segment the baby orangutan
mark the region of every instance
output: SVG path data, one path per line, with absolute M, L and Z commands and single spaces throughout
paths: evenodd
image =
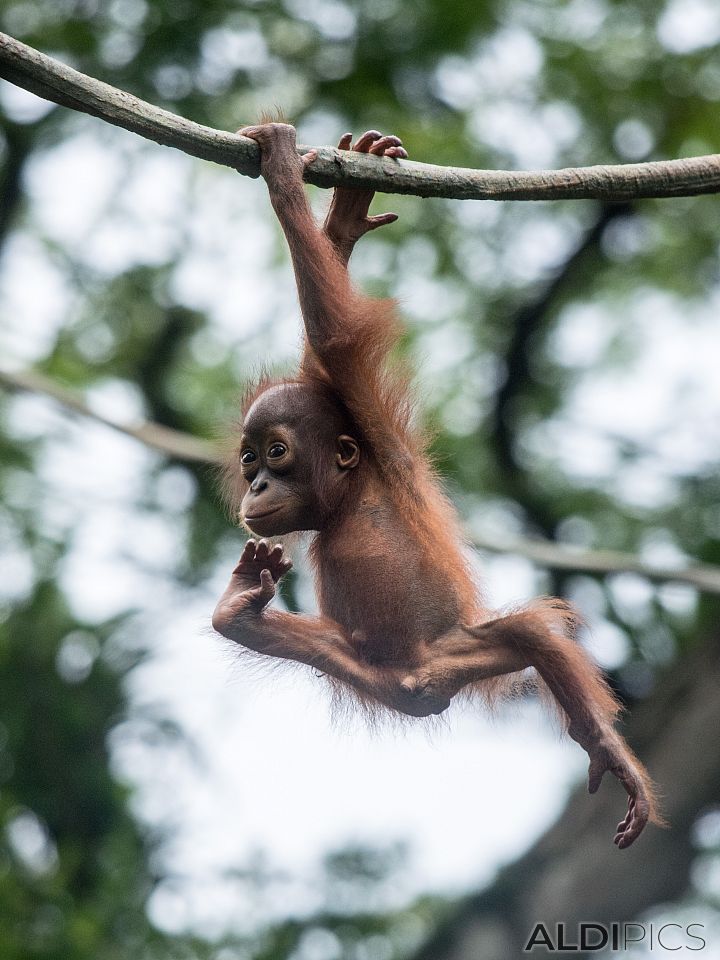
M 323 230 L 314 221 L 303 187 L 303 168 L 315 155 L 298 156 L 293 126 L 266 122 L 239 131 L 261 147 L 261 173 L 290 248 L 306 335 L 299 371 L 295 377 L 258 384 L 246 401 L 239 451 L 225 474 L 228 492 L 245 525 L 262 539 L 296 531 L 316 531 L 309 553 L 316 573 L 319 617 L 282 612 L 269 607 L 278 581 L 291 567 L 280 546 L 249 539 L 212 619 L 216 631 L 256 652 L 311 665 L 366 703 L 419 718 L 443 712 L 460 690 L 493 692 L 502 678 L 532 666 L 556 700 L 570 734 L 590 755 L 589 792 L 595 793 L 606 770 L 621 781 L 629 797 L 627 813 L 617 829 L 615 844 L 624 849 L 638 837 L 649 818 L 658 821 L 651 780 L 613 725 L 619 707 L 600 674 L 575 641 L 576 616 L 564 600 L 543 598 L 510 615 L 498 617 L 483 606 L 463 552 L 458 522 L 427 459 L 419 433 L 413 428 L 406 381 L 385 361 L 400 331 L 390 302 L 368 299 L 352 287 L 346 265 L 356 240 L 366 232 L 396 219 L 395 214 L 367 217 L 372 190 L 337 188 Z M 363 135 L 353 149 L 389 158 L 388 164 L 407 156 L 398 139 L 372 131 Z M 350 134 L 338 146 L 350 149 Z

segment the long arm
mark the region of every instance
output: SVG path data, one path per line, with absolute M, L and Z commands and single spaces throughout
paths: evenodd
M 439 712 L 447 706 L 448 701 L 418 698 L 413 687 L 407 683 L 407 669 L 375 666 L 363 659 L 351 637 L 329 617 L 314 617 L 278 611 L 267 607 L 275 594 L 275 584 L 291 567 L 292 563 L 284 558 L 282 545 L 271 548 L 266 540 L 255 541 L 251 539 L 247 542 L 239 562 L 231 576 L 230 581 L 213 614 L 212 623 L 215 630 L 227 638 L 259 653 L 308 665 L 351 688 L 368 704 L 382 704 L 388 708 L 412 715 L 423 716 Z
M 387 353 L 398 336 L 399 328 L 391 303 L 367 298 L 353 289 L 346 268 L 346 261 L 339 255 L 328 235 L 316 223 L 306 197 L 302 178 L 303 162 L 297 155 L 294 128 L 284 124 L 271 123 L 243 129 L 241 133 L 256 140 L 261 146 L 261 172 L 267 183 L 272 204 L 286 237 L 292 258 L 308 344 L 302 367 L 306 374 L 324 377 L 340 395 L 368 443 L 381 467 L 405 461 L 407 450 L 412 443 L 408 422 L 406 395 L 402 380 L 388 376 L 385 369 Z
M 328 618 L 290 614 L 267 608 L 275 593 L 275 583 L 291 568 L 291 562 L 284 558 L 281 545 L 270 549 L 265 539 L 257 543 L 251 539 L 247 543 L 239 562 L 231 576 L 230 581 L 213 614 L 213 627 L 224 636 L 259 653 L 306 664 L 360 689 L 367 682 L 349 639 L 338 625 Z
M 328 236 L 318 227 L 306 196 L 302 176 L 303 162 L 296 153 L 294 128 L 286 124 L 270 123 L 242 129 L 240 133 L 256 140 L 261 147 L 261 172 L 267 184 L 272 205 L 287 239 L 295 273 L 299 298 L 309 344 L 318 356 L 324 360 L 332 355 L 332 346 L 340 339 L 350 339 L 352 332 L 352 319 L 348 314 L 354 311 L 358 298 L 352 289 L 345 267 Z

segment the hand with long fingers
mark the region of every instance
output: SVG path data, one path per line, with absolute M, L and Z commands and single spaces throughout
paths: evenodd
M 231 576 L 231 587 L 234 587 L 234 602 L 238 609 L 249 608 L 260 610 L 275 596 L 275 585 L 292 567 L 292 562 L 284 556 L 283 546 L 279 543 L 272 547 L 264 539 L 257 542 L 251 538 L 246 544 L 240 559 Z
M 397 220 L 397 214 L 390 213 L 369 217 L 368 213 L 374 194 L 373 189 L 361 189 L 350 187 L 336 187 L 324 225 L 324 231 L 346 263 L 357 240 L 366 233 Z M 364 134 L 352 145 L 352 134 L 346 132 L 340 140 L 337 148 L 394 159 L 405 159 L 408 155 L 399 138 L 393 135 L 382 135 L 379 131 L 371 130 Z
M 289 124 L 281 122 L 266 122 L 238 129 L 238 133 L 256 141 L 261 149 L 260 166 L 261 174 L 271 189 L 282 189 L 283 183 L 294 181 L 302 182 L 303 170 L 317 157 L 317 150 L 309 151 L 301 157 L 297 154 L 295 128 Z

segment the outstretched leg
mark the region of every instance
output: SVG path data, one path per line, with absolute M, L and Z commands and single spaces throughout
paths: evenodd
M 519 612 L 475 626 L 458 628 L 435 641 L 423 666 L 408 676 L 404 682 L 419 699 L 449 699 L 464 686 L 531 666 L 535 668 L 566 718 L 569 735 L 585 749 L 590 758 L 589 790 L 596 793 L 605 772 L 609 771 L 620 780 L 629 796 L 627 815 L 618 826 L 614 842 L 621 848 L 627 847 L 638 837 L 648 820 L 662 822 L 656 809 L 652 783 L 646 771 L 613 725 L 620 708 L 599 670 L 574 641 L 576 619 L 571 609 L 560 600 L 540 600 Z

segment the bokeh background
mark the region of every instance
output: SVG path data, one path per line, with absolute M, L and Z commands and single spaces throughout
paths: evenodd
M 590 625 L 583 638 L 628 707 L 626 732 L 662 785 L 671 828 L 649 829 L 636 848 L 619 854 L 610 839 L 625 802 L 611 783 L 593 801 L 584 796 L 585 756 L 558 736 L 534 700 L 514 704 L 494 718 L 456 707 L 438 729 L 369 730 L 353 719 L 333 717 L 322 678 L 303 671 L 250 669 L 209 630 L 210 613 L 243 543 L 220 506 L 211 468 L 165 457 L 40 395 L 4 389 L 0 401 L 0 950 L 3 960 L 182 958 L 222 960 L 491 960 L 518 956 L 535 922 L 634 920 L 703 924 L 707 955 L 720 948 L 720 670 L 717 599 L 684 585 L 631 574 L 552 573 L 515 554 L 476 554 L 490 597 L 499 605 L 554 591 L 576 601 Z M 423 418 L 436 430 L 435 454 L 471 537 L 545 537 L 575 547 L 631 551 L 649 564 L 720 563 L 720 345 L 720 205 L 715 197 L 615 204 L 458 202 L 379 196 L 374 210 L 397 210 L 400 221 L 362 241 L 353 259 L 354 276 L 371 293 L 397 296 L 409 327 L 404 350 L 417 366 Z M 324 144 L 373 127 L 402 136 L 412 158 L 442 164 L 517 169 L 683 157 L 720 151 L 720 8 L 714 0 L 480 0 L 2 0 L 0 28 L 88 73 L 198 122 L 233 130 L 277 105 L 298 125 L 300 143 Z M 231 425 L 242 385 L 262 363 L 286 371 L 297 355 L 300 329 L 291 269 L 262 184 L 52 105 L 3 82 L 0 86 L 0 357 L 4 370 L 36 369 L 81 394 L 98 414 L 126 422 L 145 418 L 213 440 Z M 283 599 L 291 609 L 314 609 L 302 550 Z M 697 956 L 698 942 L 678 935 L 676 956 Z M 320 214 L 329 195 L 312 191 Z M 649 940 L 626 955 L 645 956 Z

